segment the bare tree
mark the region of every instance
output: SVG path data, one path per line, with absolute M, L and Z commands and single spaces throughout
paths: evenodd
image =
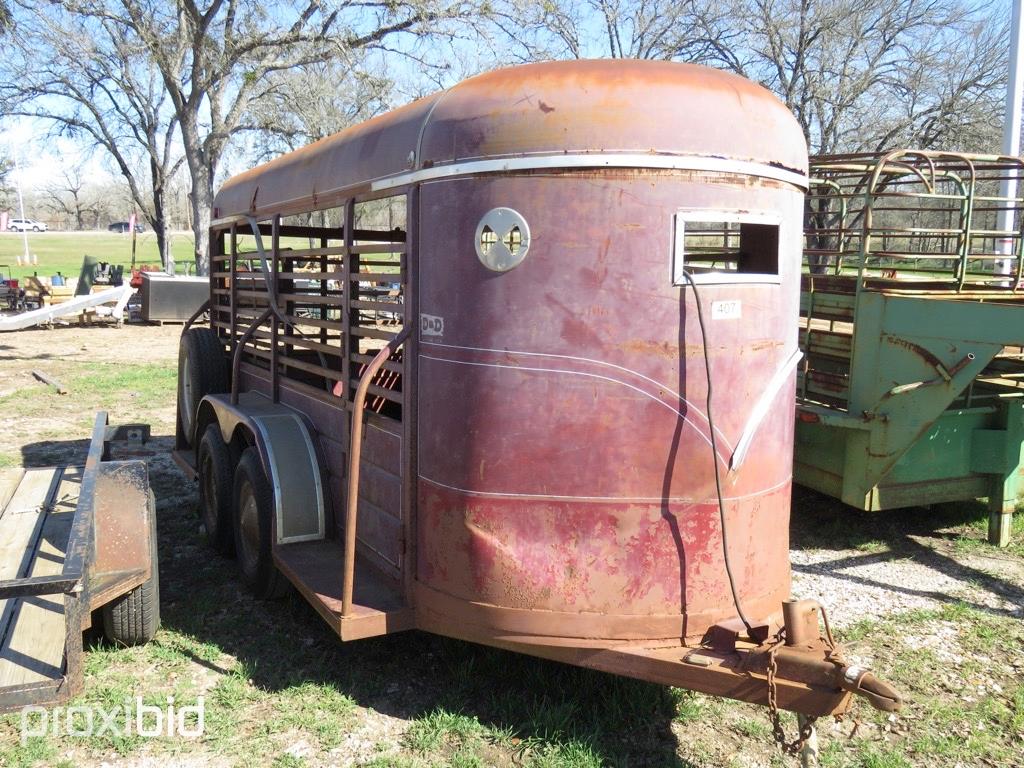
M 262 161 L 331 135 L 389 109 L 392 105 L 393 82 L 383 74 L 373 72 L 365 60 L 360 59 L 354 66 L 338 60 L 318 62 L 274 73 L 267 78 L 265 88 L 253 102 L 237 130 L 251 132 L 254 137 L 255 160 Z
M 878 149 L 898 143 L 925 146 L 963 144 L 979 137 L 952 134 L 956 125 L 961 129 L 999 114 L 991 95 L 1001 83 L 1005 66 L 998 40 L 1005 35 L 1006 24 L 959 0 L 739 0 L 735 13 L 744 28 L 740 48 L 727 58 L 713 57 L 714 61 L 766 84 L 783 99 L 801 123 L 813 151 L 824 153 Z
M 85 229 L 87 218 L 94 220 L 98 209 L 96 196 L 92 194 L 82 176 L 81 166 L 76 166 L 63 169 L 61 180 L 47 185 L 44 190 L 44 204 L 53 212 L 66 219 L 73 228 L 80 231 Z
M 8 182 L 8 177 L 13 169 L 13 162 L 9 157 L 4 154 L 0 154 L 0 211 L 7 210 L 10 206 L 13 195 L 13 191 Z
M 186 163 L 192 183 L 190 197 L 197 266 L 204 273 L 214 184 L 229 141 L 240 127 L 253 99 L 266 88 L 268 78 L 275 73 L 336 57 L 344 58 L 350 51 L 381 45 L 387 39 L 401 35 L 426 36 L 442 21 L 468 18 L 478 13 L 477 7 L 466 0 L 390 0 L 366 3 L 347 0 L 281 0 L 270 11 L 262 0 L 178 0 L 173 4 L 147 0 L 61 0 L 60 4 L 80 18 L 117 24 L 145 47 L 147 57 L 158 74 L 177 120 Z
M 801 124 L 813 152 L 826 153 L 875 149 L 896 145 L 937 146 L 994 150 L 1000 117 L 1007 34 L 1005 10 L 964 0 L 724 0 L 547 0 L 539 5 L 525 0 L 508 0 L 495 14 L 495 27 L 510 38 L 521 59 L 603 57 L 657 58 L 697 62 L 731 70 L 768 86 L 786 103 Z
M 39 118 L 51 124 L 55 135 L 82 139 L 106 151 L 127 183 L 134 202 L 154 230 L 162 262 L 171 256 L 166 234 L 164 204 L 166 186 L 184 159 L 175 146 L 177 120 L 157 72 L 149 64 L 146 49 L 125 25 L 105 16 L 86 16 L 70 12 L 59 4 L 17 3 L 14 29 L 3 44 L 5 77 L 0 85 L 0 102 L 6 102 L 6 113 Z
M 496 6 L 493 18 L 496 26 L 509 37 L 521 52 L 520 59 L 571 58 L 601 57 L 612 58 L 706 60 L 727 48 L 727 40 L 734 35 L 725 21 L 726 11 L 724 4 L 692 0 L 549 0 L 540 4 L 528 0 L 512 0 Z
M 120 129 L 141 123 L 139 106 L 150 105 L 156 139 L 165 138 L 164 149 L 172 149 L 171 128 L 176 132 L 191 182 L 190 202 L 197 268 L 204 272 L 214 185 L 231 137 L 241 129 L 254 99 L 267 92 L 272 77 L 293 68 L 347 57 L 354 51 L 383 48 L 404 37 L 416 43 L 442 30 L 442 25 L 476 18 L 482 12 L 476 0 L 385 0 L 366 3 L 349 0 L 281 0 L 270 9 L 260 0 L 176 0 L 175 4 L 151 0 L 57 0 L 43 4 L 28 0 L 14 0 L 17 61 L 0 62 L 7 74 L 0 101 L 24 105 L 19 113 L 47 117 L 68 133 L 87 134 L 118 158 L 133 140 L 143 145 L 154 161 L 154 201 L 158 201 L 174 166 L 160 164 L 168 157 L 143 129 L 140 137 Z M 102 66 L 93 67 L 95 51 L 103 52 Z M 130 184 L 127 161 L 118 163 Z M 132 92 L 147 96 L 136 104 Z M 54 103 L 64 104 L 65 109 L 52 109 Z

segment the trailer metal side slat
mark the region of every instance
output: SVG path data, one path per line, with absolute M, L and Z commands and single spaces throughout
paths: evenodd
M 368 272 L 349 273 L 348 280 L 356 282 L 379 283 L 396 283 L 400 281 L 404 282 L 401 272 L 388 273 Z
M 289 368 L 300 370 L 327 378 L 333 381 L 338 381 L 342 380 L 342 376 L 341 371 L 326 368 L 319 365 L 302 361 L 289 357 L 279 356 L 277 361 L 279 365 Z M 247 345 L 245 351 L 269 362 L 273 356 L 269 348 L 257 348 Z
M 291 335 L 281 339 L 280 344 L 290 347 L 294 347 L 319 352 L 332 357 L 341 358 L 342 352 L 340 345 L 334 346 L 298 335 Z M 253 336 L 262 340 L 271 340 L 273 336 L 272 332 L 260 330 L 256 330 L 253 334 Z M 285 356 L 280 359 L 285 360 L 291 359 Z
M 383 369 L 399 374 L 404 373 L 404 365 L 402 361 L 386 360 L 382 365 Z M 373 360 L 374 354 L 351 354 L 351 360 L 362 365 L 367 365 Z
M 343 244 L 338 246 L 314 247 L 299 249 L 283 248 L 280 252 L 280 256 L 281 260 L 302 261 L 313 260 L 325 256 L 335 256 L 344 255 L 346 249 Z
M 278 298 L 285 301 L 290 301 L 300 304 L 340 307 L 343 305 L 343 295 L 339 292 L 324 296 L 312 293 L 278 292 Z
M 278 273 L 278 277 L 283 280 L 305 280 L 314 281 L 335 280 L 340 282 L 345 276 L 344 270 L 340 269 L 335 271 L 312 271 L 308 272 L 302 271 L 282 271 Z
M 353 300 L 351 303 L 352 308 L 361 310 L 394 313 L 401 313 L 403 310 L 403 303 L 396 301 L 381 301 Z
M 350 247 L 349 252 L 353 254 L 404 254 L 406 251 L 404 244 L 397 244 L 389 242 L 384 243 L 366 244 L 355 244 Z
M 351 334 L 355 336 L 370 338 L 389 341 L 397 336 L 399 332 L 391 332 L 369 327 L 353 325 L 350 330 Z

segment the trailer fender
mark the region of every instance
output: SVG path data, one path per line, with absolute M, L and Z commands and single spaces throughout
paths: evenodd
M 235 461 L 247 446 L 256 446 L 264 469 L 273 489 L 275 510 L 275 543 L 280 544 L 323 539 L 326 531 L 326 489 L 313 431 L 304 416 L 287 407 L 257 395 L 247 394 L 236 404 L 232 404 L 228 396 L 208 395 L 201 403 L 197 413 L 197 428 L 202 429 L 216 421 Z

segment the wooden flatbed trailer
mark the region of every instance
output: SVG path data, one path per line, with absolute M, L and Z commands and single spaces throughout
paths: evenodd
M 53 705 L 78 694 L 82 685 L 83 632 L 91 626 L 93 611 L 102 611 L 104 633 L 112 642 L 128 645 L 149 641 L 159 625 L 159 584 L 156 551 L 155 503 L 149 484 L 146 462 L 138 459 L 110 461 L 111 444 L 123 441 L 145 443 L 149 438 L 149 425 L 109 426 L 106 412 L 97 414 L 85 465 L 0 470 L 0 712 L 32 705 Z

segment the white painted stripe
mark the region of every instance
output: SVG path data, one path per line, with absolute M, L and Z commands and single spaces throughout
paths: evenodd
M 801 349 L 796 349 L 776 372 L 763 391 L 761 396 L 750 413 L 730 462 L 732 472 L 738 471 L 744 461 L 753 439 L 769 410 L 783 386 L 788 382 L 790 377 L 803 355 Z
M 440 482 L 423 474 L 418 474 L 419 479 L 436 486 L 468 495 L 483 497 L 561 501 L 565 500 L 628 503 L 657 503 L 666 502 L 676 504 L 717 504 L 717 497 L 699 500 L 694 498 L 676 497 L 615 497 L 538 494 L 479 491 L 461 488 Z M 791 483 L 792 476 L 788 476 L 784 480 L 770 487 L 761 490 L 735 496 L 723 496 L 723 501 L 736 501 L 763 496 L 780 489 Z
M 657 403 L 678 416 L 682 420 L 690 425 L 702 440 L 711 446 L 711 439 L 700 428 L 683 413 L 664 401 L 633 385 L 615 378 L 591 373 L 560 369 L 505 365 L 489 363 L 470 362 L 430 356 L 421 354 L 419 358 L 452 364 L 482 367 L 489 367 L 522 371 L 573 375 L 602 380 L 626 387 Z M 721 454 L 715 454 L 725 469 L 728 469 L 728 464 Z
M 650 383 L 669 394 L 674 399 L 684 402 L 688 408 L 707 422 L 707 416 L 699 407 L 674 390 L 668 385 L 653 379 L 635 370 L 606 361 L 584 357 L 551 353 L 531 352 L 521 350 L 486 348 L 447 344 L 427 341 L 421 338 L 418 342 L 423 345 L 470 351 L 529 356 L 576 361 L 609 367 L 629 374 Z M 716 427 L 715 432 L 730 452 L 733 450 L 731 443 L 722 431 Z

